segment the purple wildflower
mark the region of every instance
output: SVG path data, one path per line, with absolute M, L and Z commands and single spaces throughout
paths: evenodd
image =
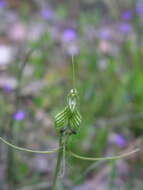
M 122 13 L 122 18 L 123 20 L 127 20 L 127 21 L 132 19 L 133 15 L 131 11 L 129 10 L 127 10 Z
M 70 29 L 65 29 L 62 35 L 62 40 L 66 42 L 74 41 L 76 39 L 77 35 L 76 31 L 73 29 L 68 28 Z
M 119 25 L 119 29 L 122 33 L 127 34 L 130 32 L 131 32 L 132 28 L 131 24 L 124 22 Z
M 111 38 L 111 34 L 109 30 L 105 29 L 103 31 L 102 29 L 99 33 L 99 38 L 103 40 L 109 40 Z
M 120 147 L 121 148 L 125 147 L 127 143 L 126 139 L 121 135 L 119 134 L 115 134 L 113 138 L 114 143 Z
M 143 16 L 143 2 L 139 1 L 137 1 L 136 6 L 136 11 L 139 16 Z
M 4 92 L 9 93 L 11 93 L 13 90 L 12 86 L 11 86 L 7 84 L 3 86 L 3 88 Z
M 7 4 L 8 3 L 4 0 L 0 0 L 0 8 L 5 8 Z
M 52 10 L 47 8 L 48 9 L 43 9 L 41 12 L 41 16 L 46 20 L 50 20 L 53 16 L 53 11 Z
M 18 110 L 14 115 L 14 119 L 18 121 L 24 120 L 26 118 L 26 114 L 25 111 L 21 110 Z

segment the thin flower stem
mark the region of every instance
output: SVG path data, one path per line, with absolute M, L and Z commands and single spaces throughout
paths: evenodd
M 19 73 L 18 71 L 17 77 L 18 85 L 15 92 L 15 101 L 16 99 L 15 104 L 15 112 L 18 107 L 20 102 L 20 101 L 19 97 L 21 92 L 20 93 L 21 89 L 21 85 L 23 77 L 23 72 L 28 61 L 30 56 L 31 56 L 34 51 L 34 49 L 30 49 L 32 50 L 29 50 L 25 56 L 25 57 L 21 65 L 20 66 Z
M 116 156 L 106 157 L 101 157 L 97 158 L 99 157 L 95 158 L 91 157 L 86 157 L 78 155 L 71 151 L 70 152 L 72 156 L 78 159 L 86 160 L 90 161 L 94 161 L 109 160 L 115 160 L 124 158 L 129 156 L 135 153 L 140 151 L 140 149 L 138 148 L 129 152 L 124 153 Z
M 32 54 L 33 50 L 32 50 L 28 51 L 28 52 L 24 58 L 24 59 L 21 65 L 18 73 L 17 76 L 18 85 L 16 89 L 15 94 L 14 108 L 13 112 L 16 112 L 19 106 L 20 102 L 21 85 L 21 84 L 23 77 L 23 72 L 30 56 Z M 11 190 L 13 190 L 13 184 L 16 183 L 17 179 L 16 181 L 16 173 L 15 164 L 15 160 L 14 156 L 15 157 L 14 153 L 12 149 L 8 149 L 7 156 L 8 157 L 7 162 L 7 182 L 8 180 L 10 187 L 11 185 Z M 10 133 L 9 131 L 8 138 L 14 140 L 14 133 L 15 121 L 13 117 L 11 116 L 10 120 L 8 126 L 9 124 Z
M 62 162 L 61 167 L 60 171 L 61 169 L 59 176 L 61 178 L 63 178 L 65 174 L 66 160 L 66 147 L 64 143 L 63 145 L 63 149 Z
M 20 147 L 13 144 L 12 144 L 1 137 L 0 136 L 0 140 L 4 143 L 16 150 L 28 152 L 35 153 L 45 154 L 49 154 L 57 152 L 60 148 L 61 147 L 58 148 L 46 151 L 34 150 Z
M 59 141 L 59 147 L 62 147 L 62 148 L 59 149 L 58 155 L 57 162 L 54 175 L 53 181 L 52 185 L 51 190 L 56 190 L 57 181 L 59 174 L 62 161 L 63 154 L 63 137 L 61 134 Z
M 76 83 L 75 85 L 76 80 L 75 73 L 75 68 L 74 57 L 73 54 L 71 60 L 72 58 L 72 74 L 73 86 L 73 90 L 76 86 Z

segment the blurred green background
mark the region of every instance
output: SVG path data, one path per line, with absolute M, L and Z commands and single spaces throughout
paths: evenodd
M 20 146 L 35 149 L 50 149 L 58 146 L 58 137 L 54 127 L 54 116 L 65 106 L 66 96 L 72 87 L 71 56 L 75 56 L 77 87 L 80 97 L 80 109 L 83 119 L 79 133 L 71 138 L 70 145 L 74 151 L 86 156 L 98 157 L 118 154 L 123 151 L 127 151 L 136 147 L 141 147 L 143 131 L 143 34 L 143 0 L 72 0 L 27 0 L 23 1 L 17 0 L 0 0 L 0 135 L 12 142 Z M 76 159 L 67 154 L 65 174 L 58 184 L 58 190 L 143 190 L 143 163 L 142 154 L 137 153 L 127 159 L 109 162 L 89 162 Z M 30 153 L 18 152 L 11 150 L 5 145 L 0 142 L 0 190 L 45 190 L 49 188 L 52 179 L 56 161 L 56 154 L 50 155 L 37 155 Z

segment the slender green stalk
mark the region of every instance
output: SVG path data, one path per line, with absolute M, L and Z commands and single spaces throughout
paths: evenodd
M 71 62 L 72 60 L 72 84 L 73 82 L 72 86 L 73 84 L 73 90 L 76 86 L 75 82 L 76 84 L 76 79 L 75 74 L 76 76 L 75 69 L 74 57 L 73 54 L 71 60 L 72 58 Z
M 98 158 L 87 157 L 81 156 L 76 154 L 71 151 L 70 152 L 73 157 L 84 160 L 93 161 L 99 161 L 104 160 L 102 161 L 107 160 L 115 160 L 124 158 L 133 154 L 140 151 L 140 149 L 139 148 L 132 150 L 132 151 L 120 154 L 121 155 L 106 157 L 96 157 Z
M 57 162 L 54 175 L 53 181 L 52 185 L 51 190 L 56 190 L 57 179 L 58 179 L 59 174 L 62 161 L 63 155 L 63 137 L 61 134 L 59 141 L 59 147 L 61 147 L 59 150 L 58 155 Z
M 61 147 L 57 148 L 50 150 L 44 151 L 38 150 L 34 150 L 26 148 L 23 148 L 10 143 L 11 142 L 6 141 L 4 138 L 0 137 L 0 140 L 4 143 L 16 150 L 28 152 L 34 153 L 45 154 L 50 154 L 56 152 L 60 149 L 60 148 Z
M 15 184 L 17 182 L 16 177 L 15 162 L 15 158 L 14 158 L 15 156 L 13 150 L 10 148 L 8 148 L 7 157 L 7 179 L 9 183 L 10 187 L 11 190 L 13 190 L 13 184 Z M 19 106 L 20 102 L 21 85 L 22 80 L 23 76 L 23 72 L 27 62 L 30 56 L 33 51 L 34 50 L 30 50 L 25 57 L 20 67 L 17 77 L 18 85 L 16 90 L 15 93 L 14 109 L 13 112 L 16 112 Z M 14 134 L 15 120 L 11 116 L 9 123 L 9 127 L 10 131 L 8 135 L 9 141 L 10 139 L 14 140 Z

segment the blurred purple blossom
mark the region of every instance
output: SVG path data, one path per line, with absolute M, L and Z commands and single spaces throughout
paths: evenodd
M 121 135 L 119 134 L 115 134 L 113 139 L 114 143 L 120 147 L 121 148 L 125 147 L 127 143 L 126 139 Z
M 132 31 L 132 27 L 131 24 L 127 23 L 128 22 L 124 22 L 120 24 L 119 25 L 118 27 L 119 29 L 122 33 L 127 34 Z
M 18 121 L 24 120 L 26 117 L 26 112 L 22 110 L 18 110 L 14 115 L 14 119 Z
M 46 20 L 50 20 L 53 16 L 53 11 L 52 10 L 47 8 L 48 9 L 43 9 L 41 12 L 41 16 Z
M 7 4 L 6 0 L 0 0 L 0 8 L 5 8 Z
M 9 93 L 11 93 L 13 90 L 12 86 L 11 86 L 7 84 L 3 86 L 3 88 L 4 92 Z
M 100 31 L 99 34 L 99 38 L 103 40 L 109 40 L 111 38 L 111 34 L 109 30 L 108 29 L 104 29 Z
M 122 15 L 122 19 L 127 20 L 131 20 L 133 16 L 132 11 L 128 10 L 127 10 L 123 12 Z
M 136 11 L 139 16 L 143 16 L 143 2 L 139 1 L 137 1 L 136 6 Z
M 76 31 L 74 29 L 68 28 L 70 29 L 66 29 L 63 31 L 62 38 L 63 41 L 66 42 L 74 41 L 76 39 L 77 35 Z

